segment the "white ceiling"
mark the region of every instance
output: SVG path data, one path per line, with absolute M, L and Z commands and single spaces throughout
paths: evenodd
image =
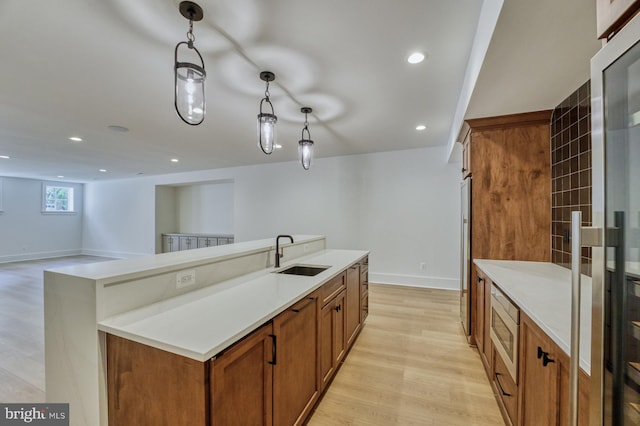
M 304 116 L 299 111 L 300 105 L 314 108 L 309 127 L 319 157 L 447 145 L 482 4 L 481 0 L 199 0 L 206 18 L 194 24 L 195 44 L 203 54 L 207 72 L 207 117 L 200 127 L 184 124 L 173 110 L 173 50 L 177 42 L 185 40 L 188 23 L 178 12 L 178 0 L 5 0 L 0 3 L 0 82 L 0 154 L 12 157 L 0 160 L 0 175 L 81 182 L 242 165 L 295 160 Z M 506 1 L 466 116 L 475 117 L 553 107 L 588 77 L 588 60 L 599 45 L 595 39 L 594 4 L 586 8 L 582 0 Z M 277 75 L 269 90 L 279 119 L 278 140 L 284 147 L 267 157 L 256 146 L 256 116 L 265 85 L 257 76 L 261 70 L 271 70 Z M 405 58 L 414 50 L 424 51 L 428 58 L 419 65 L 409 65 Z M 130 128 L 125 134 L 107 129 L 110 124 Z M 84 142 L 70 142 L 69 136 L 81 136 Z M 419 123 L 428 126 L 422 133 L 414 129 Z

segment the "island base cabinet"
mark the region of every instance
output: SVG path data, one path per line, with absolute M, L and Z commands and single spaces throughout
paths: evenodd
M 351 347 L 355 340 L 360 330 L 361 322 L 360 323 L 361 317 L 360 306 L 361 300 L 360 269 L 360 265 L 356 264 L 347 269 L 346 282 L 346 307 L 347 347 Z
M 320 390 L 320 380 L 318 372 L 318 304 L 318 293 L 314 293 L 278 316 L 273 320 L 274 334 L 276 338 L 276 361 L 273 367 L 273 425 L 299 425 L 303 423 L 311 412 L 319 396 Z
M 207 364 L 109 334 L 107 334 L 107 362 L 108 408 L 109 425 L 116 426 L 199 426 L 207 426 L 209 422 L 207 407 L 208 403 L 209 372 Z
M 344 307 L 345 299 L 345 292 L 344 290 L 321 309 L 320 320 L 320 363 L 321 389 L 324 389 L 329 382 L 345 355 L 346 351 L 345 330 L 345 311 Z
M 273 329 L 271 322 L 259 329 L 243 340 L 213 359 L 210 365 L 211 389 L 211 426 L 236 426 L 255 425 L 272 426 L 272 403 L 273 399 L 272 380 L 274 356 Z

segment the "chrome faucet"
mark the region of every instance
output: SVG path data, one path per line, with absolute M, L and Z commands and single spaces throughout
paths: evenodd
M 292 244 L 293 242 L 294 244 L 294 240 L 292 236 L 288 235 L 278 235 L 276 239 L 276 245 L 275 262 L 275 266 L 276 268 L 280 267 L 280 259 L 283 255 L 284 254 L 280 254 L 279 241 L 280 238 L 289 238 Z

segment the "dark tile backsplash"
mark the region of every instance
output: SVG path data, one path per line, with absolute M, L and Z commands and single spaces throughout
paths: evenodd
M 570 233 L 571 211 L 582 210 L 582 226 L 591 226 L 591 127 L 590 82 L 588 81 L 553 110 L 551 126 L 552 226 L 552 262 L 568 268 L 571 268 L 571 250 Z M 591 248 L 582 248 L 583 272 L 591 276 Z

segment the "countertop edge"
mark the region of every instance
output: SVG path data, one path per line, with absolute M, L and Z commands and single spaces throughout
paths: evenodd
M 349 260 L 331 273 L 325 276 L 321 280 L 310 286 L 297 296 L 276 307 L 268 315 L 263 315 L 233 332 L 231 336 L 202 351 L 195 350 L 166 341 L 151 338 L 147 336 L 129 331 L 126 326 L 116 326 L 111 323 L 114 317 L 107 318 L 97 323 L 97 330 L 111 334 L 159 349 L 190 358 L 201 362 L 205 362 L 231 346 L 306 297 L 337 276 L 346 269 L 364 259 L 371 252 L 363 250 L 336 250 L 326 249 L 322 251 L 289 261 L 283 264 L 279 269 L 290 265 L 308 262 L 313 262 L 314 257 L 319 257 L 334 252 L 350 252 Z M 254 280 L 256 276 L 264 276 L 274 272 L 276 268 L 266 268 L 259 274 L 255 273 L 250 275 Z M 137 310 L 122 314 L 115 317 L 123 317 Z M 244 283 L 237 283 L 238 287 Z M 148 309 L 148 306 L 140 309 Z

